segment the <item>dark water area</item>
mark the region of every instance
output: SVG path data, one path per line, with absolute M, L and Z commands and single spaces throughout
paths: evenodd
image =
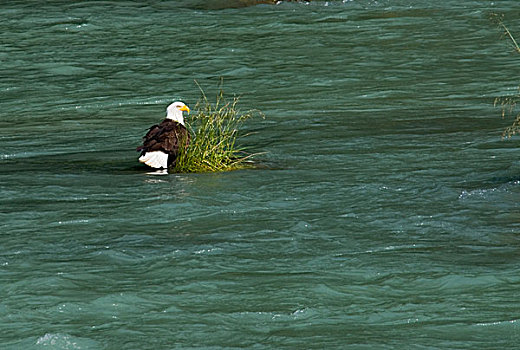
M 493 98 L 518 92 L 520 58 L 489 17 L 491 13 L 503 14 L 510 29 L 520 37 L 519 3 L 515 1 L 322 1 L 227 8 L 221 2 L 180 1 L 142 2 L 49 2 L 11 1 L 0 4 L 0 193 L 0 349 L 516 349 L 520 343 L 520 204 L 520 164 L 517 138 L 501 141 L 501 131 L 510 124 L 493 105 Z M 250 120 L 245 129 L 254 133 L 241 142 L 254 152 L 262 152 L 260 168 L 225 173 L 152 175 L 138 163 L 136 150 L 147 127 L 163 119 L 168 102 L 180 97 L 193 107 L 199 97 L 196 79 L 212 97 L 222 76 L 227 95 L 240 94 L 242 109 L 260 109 L 267 117 Z

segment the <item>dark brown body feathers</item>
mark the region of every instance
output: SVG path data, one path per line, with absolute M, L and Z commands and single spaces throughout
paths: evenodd
M 168 154 L 168 166 L 175 165 L 175 161 L 178 155 L 180 146 L 184 141 L 187 148 L 191 137 L 188 131 L 184 125 L 170 119 L 165 119 L 160 124 L 152 126 L 143 138 L 143 145 L 137 148 L 136 150 L 141 152 L 140 156 L 143 156 L 146 152 L 161 151 Z

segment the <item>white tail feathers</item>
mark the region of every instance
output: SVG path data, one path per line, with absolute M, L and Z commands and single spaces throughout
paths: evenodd
M 161 151 L 155 151 L 151 152 L 147 152 L 142 156 L 139 159 L 140 162 L 145 164 L 151 167 L 159 169 L 160 168 L 167 168 L 168 164 L 167 165 L 168 159 L 168 154 L 165 153 Z

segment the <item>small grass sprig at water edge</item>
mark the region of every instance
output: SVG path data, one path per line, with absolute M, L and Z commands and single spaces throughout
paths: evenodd
M 252 167 L 251 158 L 256 154 L 249 154 L 242 148 L 237 145 L 237 139 L 246 136 L 240 133 L 240 129 L 246 120 L 261 112 L 251 111 L 243 113 L 239 111 L 237 106 L 239 101 L 238 97 L 234 97 L 230 102 L 225 99 L 223 90 L 220 88 L 217 94 L 215 104 L 210 103 L 200 85 L 201 97 L 194 108 L 196 112 L 188 118 L 187 127 L 191 134 L 191 140 L 188 146 L 181 148 L 173 171 L 178 173 L 217 172 L 242 169 L 243 168 Z
M 506 115 L 510 116 L 514 115 L 516 106 L 519 101 L 520 103 L 520 92 L 517 92 L 517 94 L 512 96 L 507 96 L 497 97 L 494 102 L 495 106 L 500 106 L 502 110 L 502 118 L 505 118 Z M 502 21 L 502 16 L 496 14 L 492 14 L 491 19 L 496 22 L 500 29 L 503 30 L 504 34 L 511 42 L 516 52 L 520 54 L 520 47 L 513 35 L 506 25 Z M 502 134 L 502 138 L 510 138 L 516 134 L 520 132 L 520 113 L 517 113 L 513 122 L 509 127 L 505 128 Z

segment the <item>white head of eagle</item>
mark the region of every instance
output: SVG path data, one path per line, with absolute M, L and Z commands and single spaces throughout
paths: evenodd
M 160 169 L 165 169 L 169 167 L 174 166 L 180 149 L 185 149 L 189 144 L 191 136 L 184 124 L 183 111 L 191 112 L 189 108 L 184 102 L 176 101 L 169 105 L 166 110 L 167 112 L 166 118 L 160 124 L 154 125 L 150 128 L 144 137 L 142 146 L 136 148 L 140 153 L 139 161 L 153 168 Z
M 183 112 L 183 111 L 187 111 L 189 115 L 190 110 L 188 106 L 186 106 L 183 102 L 179 101 L 176 101 L 169 105 L 166 110 L 167 114 L 166 118 L 169 119 L 173 120 L 183 125 L 184 125 Z

